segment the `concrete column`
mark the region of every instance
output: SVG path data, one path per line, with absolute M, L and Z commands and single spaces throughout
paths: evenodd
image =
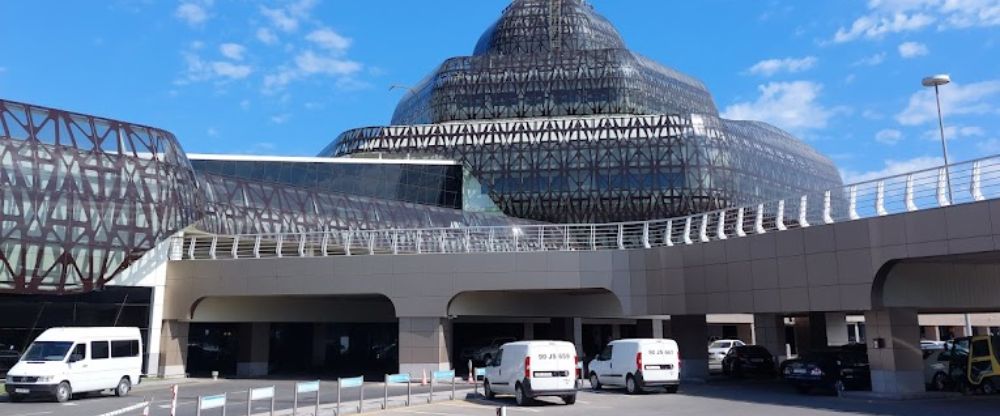
M 325 364 L 326 360 L 327 330 L 327 325 L 323 323 L 315 323 L 313 326 L 313 343 L 311 364 L 317 368 L 322 368 Z
M 525 322 L 523 328 L 523 340 L 532 340 L 535 338 L 534 333 L 534 322 Z
M 925 391 L 923 373 L 923 360 L 920 346 L 918 316 L 916 309 L 908 308 L 891 308 L 865 312 L 869 359 L 871 368 L 872 390 L 874 394 L 897 398 L 902 398 L 920 395 Z M 883 343 L 883 348 L 875 348 L 875 342 Z
M 269 371 L 270 324 L 264 322 L 255 322 L 241 325 L 239 334 L 240 340 L 236 373 L 238 377 L 258 377 L 267 375 Z
M 408 373 L 415 377 L 420 377 L 421 373 L 448 369 L 452 368 L 450 361 L 452 344 L 452 325 L 450 319 L 435 317 L 399 317 L 399 364 L 401 373 Z
M 583 341 L 582 318 L 554 318 L 550 319 L 553 339 L 573 342 L 579 355 L 583 357 Z
M 809 328 L 809 341 L 808 346 L 812 348 L 820 348 L 828 346 L 838 346 L 848 344 L 848 339 L 846 313 L 840 312 L 814 312 L 809 314 L 808 322 Z
M 653 338 L 660 339 L 664 338 L 664 320 L 660 319 L 639 319 L 636 321 L 637 331 L 637 338 Z
M 621 339 L 621 325 L 619 324 L 612 324 L 611 327 L 611 334 L 612 340 L 616 340 Z
M 146 367 L 144 370 L 146 374 L 158 374 L 160 363 L 161 336 L 163 332 L 163 318 L 165 291 L 165 286 L 161 285 L 156 285 L 151 288 L 151 302 L 149 312 L 149 322 L 148 339 L 145 345 L 147 357 Z
M 189 327 L 189 323 L 175 320 L 167 320 L 163 322 L 161 332 L 160 341 L 158 370 L 157 373 L 160 377 L 167 378 L 186 377 L 186 365 Z
M 708 327 L 705 315 L 673 315 L 671 319 L 671 331 L 678 344 L 680 356 L 682 361 L 681 372 L 681 378 L 688 380 L 706 380 L 709 374 L 708 359 Z
M 787 359 L 786 348 L 787 341 L 785 327 L 784 318 L 781 314 L 765 313 L 754 314 L 754 321 L 753 325 L 755 338 L 752 343 L 765 347 L 776 359 L 776 362 L 779 363 Z

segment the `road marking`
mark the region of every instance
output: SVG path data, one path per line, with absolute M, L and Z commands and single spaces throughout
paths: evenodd
M 47 412 L 41 412 L 29 413 L 10 415 L 13 416 L 34 416 L 52 414 L 52 412 L 45 411 Z

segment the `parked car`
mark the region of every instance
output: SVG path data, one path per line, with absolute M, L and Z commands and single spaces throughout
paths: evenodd
M 53 397 L 60 402 L 68 401 L 74 393 L 96 392 L 112 388 L 118 396 L 126 396 L 134 384 L 139 384 L 142 371 L 142 346 L 139 328 L 111 327 L 81 327 L 77 328 L 51 328 L 42 333 L 28 348 L 16 365 L 8 371 L 4 385 L 10 401 L 16 402 L 32 395 Z
M 550 396 L 559 397 L 568 405 L 575 404 L 577 395 L 577 384 L 580 377 L 575 345 L 564 341 L 520 341 L 503 344 L 499 349 L 495 357 L 486 365 L 486 375 L 483 383 L 485 396 L 491 400 L 498 394 L 513 394 L 516 402 L 519 406 L 531 404 L 536 397 Z
M 721 370 L 722 361 L 732 347 L 746 345 L 743 341 L 732 339 L 720 339 L 722 340 L 717 340 L 709 344 L 708 348 L 709 368 L 713 370 Z
M 517 341 L 517 339 L 513 337 L 499 337 L 491 340 L 486 344 L 482 346 L 463 349 L 460 355 L 463 361 L 472 360 L 474 365 L 484 365 L 496 356 L 501 345 L 508 343 Z
M 744 345 L 731 348 L 726 356 L 722 359 L 722 370 L 725 375 L 732 375 L 738 377 L 751 374 L 760 375 L 771 376 L 775 375 L 776 367 L 775 359 L 765 347 L 756 345 Z
M 0 343 L 0 377 L 5 377 L 8 370 L 15 365 L 20 356 L 20 352 L 14 346 Z
M 629 394 L 636 394 L 650 387 L 665 387 L 668 393 L 676 393 L 680 384 L 679 376 L 680 366 L 678 347 L 675 341 L 668 339 L 624 339 L 610 342 L 595 359 L 590 362 L 588 368 L 591 387 L 595 390 L 599 390 L 605 385 L 624 386 Z
M 837 392 L 853 389 L 870 389 L 870 370 L 865 346 L 861 344 L 851 344 L 840 347 L 834 347 L 816 350 L 805 353 L 799 358 L 786 361 L 783 367 L 783 378 L 792 385 L 801 393 L 807 393 L 818 388 L 832 389 Z
M 930 389 L 935 390 L 942 391 L 950 389 L 952 384 L 949 376 L 951 357 L 951 351 L 943 349 L 924 349 L 924 379 L 925 383 Z
M 921 340 L 920 343 L 922 350 L 933 350 L 944 349 L 945 345 L 945 341 Z

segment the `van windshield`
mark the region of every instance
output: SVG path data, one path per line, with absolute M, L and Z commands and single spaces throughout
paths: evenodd
M 51 341 L 42 341 L 32 343 L 27 351 L 21 359 L 25 361 L 62 361 L 65 357 L 67 353 L 73 345 L 73 342 Z

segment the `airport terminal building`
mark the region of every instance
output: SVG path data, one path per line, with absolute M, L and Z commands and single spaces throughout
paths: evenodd
M 785 338 L 784 318 L 845 323 L 846 312 L 866 313 L 871 300 L 852 301 L 853 287 L 841 291 L 836 305 L 807 304 L 774 310 L 763 318 L 706 318 L 706 314 L 761 313 L 765 301 L 743 307 L 735 299 L 716 309 L 709 299 L 669 293 L 669 254 L 655 254 L 648 224 L 639 243 L 617 240 L 621 253 L 591 252 L 607 237 L 579 231 L 582 224 L 617 224 L 683 217 L 761 203 L 738 223 L 705 215 L 703 223 L 671 223 L 662 238 L 665 246 L 689 244 L 690 235 L 743 235 L 744 224 L 773 225 L 785 219 L 763 214 L 763 203 L 796 195 L 781 206 L 803 219 L 848 203 L 826 191 L 825 209 L 796 196 L 841 188 L 839 172 L 829 159 L 780 128 L 762 122 L 723 119 L 703 82 L 630 51 L 613 25 L 584 0 L 515 0 L 477 41 L 471 55 L 448 58 L 404 95 L 387 126 L 361 127 L 341 133 L 314 157 L 287 157 L 185 154 L 180 140 L 164 129 L 0 99 L 0 344 L 16 350 L 47 327 L 63 325 L 124 325 L 141 327 L 148 346 L 147 372 L 164 376 L 215 371 L 238 376 L 277 373 L 371 374 L 465 365 L 466 360 L 482 361 L 491 342 L 507 339 L 556 338 L 572 340 L 586 357 L 610 338 L 694 333 L 702 336 L 686 342 L 697 350 L 710 334 L 749 340 L 766 329 L 771 339 Z M 543 225 L 566 226 L 558 236 L 537 234 L 538 253 L 492 253 L 503 229 L 516 248 L 528 239 L 524 231 Z M 445 234 L 464 233 L 468 253 L 471 229 L 489 234 L 490 249 L 476 254 L 447 254 Z M 730 282 L 743 266 L 748 279 L 759 270 L 749 261 L 730 268 Z M 691 274 L 679 280 L 684 290 L 706 285 Z M 800 340 L 825 338 L 826 325 L 820 330 L 805 330 Z M 674 239 L 672 226 L 684 228 L 684 238 Z M 862 339 L 857 329 L 842 339 Z M 707 282 L 710 264 L 699 272 Z

